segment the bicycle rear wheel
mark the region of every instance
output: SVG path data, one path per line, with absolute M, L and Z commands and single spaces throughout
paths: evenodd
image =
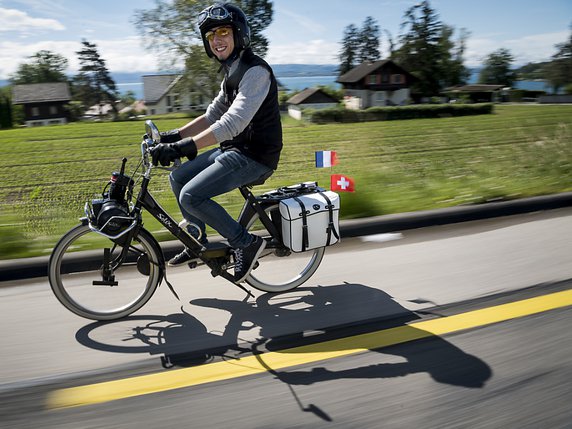
M 262 236 L 268 241 L 267 247 L 259 258 L 257 266 L 246 279 L 247 283 L 253 287 L 266 292 L 281 292 L 293 289 L 306 282 L 315 272 L 318 268 L 325 252 L 325 247 L 299 253 L 295 253 L 286 248 L 282 243 L 278 243 L 270 237 L 260 220 L 258 214 L 254 213 L 253 217 L 246 224 L 250 233 Z M 279 217 L 278 203 L 265 209 L 270 218 L 272 214 Z
M 125 317 L 139 309 L 151 298 L 162 278 L 163 256 L 152 236 L 145 230 L 141 229 L 125 251 L 123 246 L 91 230 L 88 225 L 79 225 L 66 233 L 55 247 L 49 260 L 48 275 L 51 287 L 56 297 L 67 309 L 80 316 L 95 320 L 112 320 Z

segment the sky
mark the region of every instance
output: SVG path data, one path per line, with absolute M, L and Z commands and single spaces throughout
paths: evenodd
M 5 79 L 32 55 L 41 50 L 48 50 L 66 57 L 69 62 L 68 73 L 74 74 L 79 66 L 75 52 L 81 48 L 81 40 L 85 39 L 97 45 L 99 53 L 106 61 L 108 69 L 113 73 L 126 72 L 152 73 L 161 71 L 161 65 L 154 53 L 145 50 L 133 22 L 136 9 L 148 10 L 154 8 L 155 0 L 0 0 L 0 80 Z M 553 45 L 567 41 L 572 30 L 572 0 L 430 0 L 430 4 L 439 16 L 440 21 L 455 28 L 455 38 L 464 27 L 469 33 L 464 64 L 469 67 L 478 67 L 490 53 L 500 48 L 509 49 L 515 60 L 514 66 L 547 60 L 557 51 Z M 271 64 L 338 64 L 337 57 L 345 28 L 352 23 L 360 28 L 367 16 L 373 17 L 381 29 L 389 32 L 394 40 L 398 38 L 405 11 L 417 2 L 410 0 L 274 0 L 274 20 L 264 32 L 270 43 L 266 60 Z M 387 53 L 388 41 L 384 31 L 380 45 L 383 53 Z

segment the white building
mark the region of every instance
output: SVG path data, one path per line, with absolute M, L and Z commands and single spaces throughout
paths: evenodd
M 158 75 L 146 75 L 142 76 L 144 89 L 144 99 L 148 114 L 152 115 L 157 114 L 162 114 L 181 111 L 186 111 L 206 109 L 209 104 L 204 102 L 202 94 L 190 92 L 182 83 L 182 74 L 160 74 Z
M 288 112 L 290 116 L 298 120 L 302 119 L 302 109 L 323 109 L 337 106 L 338 102 L 337 100 L 318 88 L 308 88 L 287 100 L 288 108 Z

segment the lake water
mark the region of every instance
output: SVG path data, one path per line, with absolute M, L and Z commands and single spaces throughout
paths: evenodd
M 321 85 L 334 87 L 336 89 L 340 89 L 341 85 L 336 82 L 337 76 L 307 76 L 285 77 L 277 76 L 278 81 L 290 91 L 300 91 L 304 89 Z M 544 81 L 536 81 L 524 80 L 515 82 L 514 88 L 518 89 L 548 91 L 550 90 Z M 138 99 L 143 99 L 143 83 L 122 83 L 117 85 L 118 89 L 122 94 L 128 91 L 133 91 Z M 475 84 L 478 78 L 478 74 L 473 74 L 469 80 L 469 83 Z
M 287 87 L 289 91 L 298 91 L 303 89 L 320 85 L 331 86 L 337 89 L 341 88 L 340 84 L 336 83 L 337 76 L 304 76 L 300 77 L 277 77 L 280 83 Z M 515 89 L 549 91 L 550 89 L 544 81 L 536 81 L 524 80 L 515 82 L 513 86 Z M 473 74 L 468 83 L 473 84 L 478 81 L 478 74 Z

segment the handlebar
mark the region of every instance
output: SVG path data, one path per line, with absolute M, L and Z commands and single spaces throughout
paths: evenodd
M 163 170 L 172 171 L 178 168 L 182 163 L 180 159 L 175 159 L 172 166 L 167 167 L 157 166 L 153 166 L 150 160 L 150 154 L 149 149 L 159 144 L 160 144 L 160 134 L 158 129 L 155 125 L 151 120 L 147 120 L 145 124 L 146 132 L 144 136 L 141 144 L 142 160 L 147 172 L 150 172 L 152 168 L 158 168 Z

